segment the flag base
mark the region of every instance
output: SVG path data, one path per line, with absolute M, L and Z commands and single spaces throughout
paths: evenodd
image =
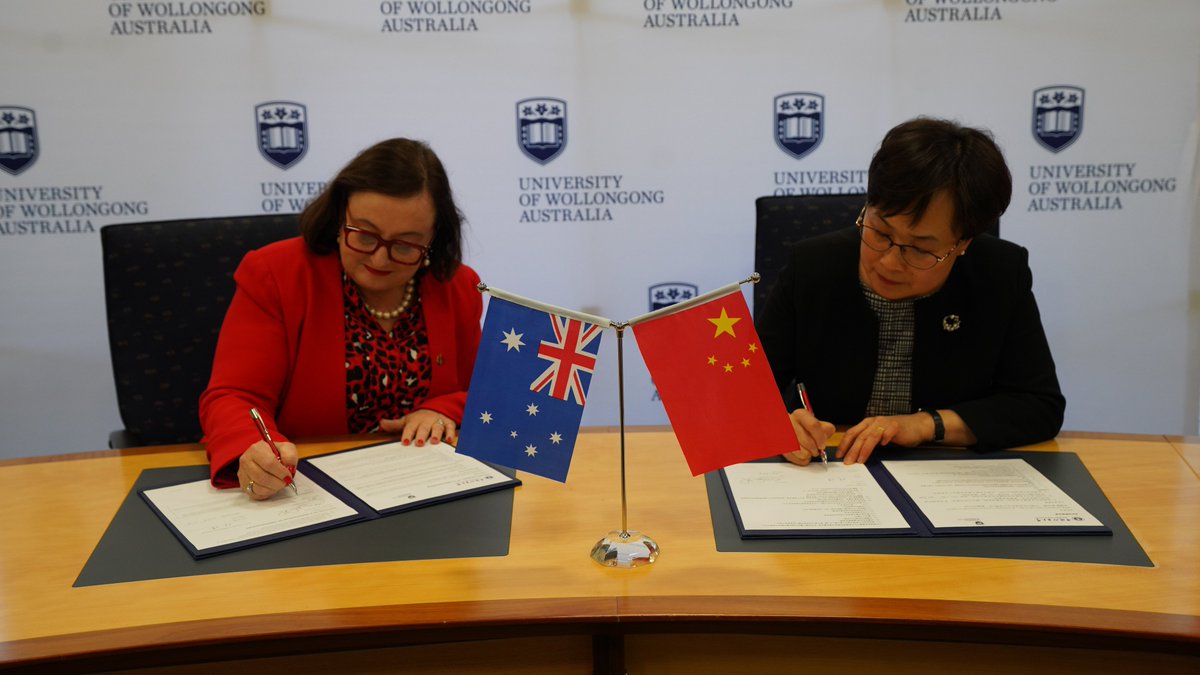
M 607 567 L 632 568 L 653 564 L 659 555 L 659 546 L 652 538 L 635 531 L 611 531 L 594 546 L 591 552 L 591 558 L 597 563 Z

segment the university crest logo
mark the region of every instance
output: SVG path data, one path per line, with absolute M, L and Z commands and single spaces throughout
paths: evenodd
M 0 106 L 0 169 L 11 175 L 18 175 L 32 165 L 37 160 L 39 148 L 34 110 L 28 108 L 13 106 Z
M 518 144 L 524 154 L 540 164 L 545 164 L 557 157 L 565 148 L 567 140 L 567 103 L 560 99 L 542 97 L 526 99 L 516 102 Z
M 308 140 L 306 107 L 299 103 L 284 101 L 269 101 L 255 106 L 255 114 L 259 151 L 268 161 L 282 169 L 288 169 L 305 155 L 308 148 Z
M 1078 87 L 1065 85 L 1057 85 L 1040 88 L 1033 92 L 1032 133 L 1036 141 L 1048 150 L 1057 153 L 1069 146 L 1078 138 L 1082 130 L 1084 101 L 1084 90 Z
M 793 92 L 775 96 L 774 103 L 775 142 L 783 151 L 798 159 L 802 158 L 816 149 L 823 139 L 824 112 L 824 96 L 816 93 L 808 92 Z
M 654 311 L 696 297 L 698 293 L 698 285 L 678 282 L 668 282 L 654 285 L 649 288 L 649 310 Z

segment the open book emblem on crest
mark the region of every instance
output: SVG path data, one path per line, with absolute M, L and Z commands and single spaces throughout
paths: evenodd
M 824 96 L 816 93 L 808 92 L 793 92 L 776 96 L 774 100 L 774 131 L 776 144 L 785 152 L 798 159 L 814 151 L 823 139 L 824 113 Z
M 255 108 L 256 125 L 259 151 L 268 161 L 282 169 L 288 169 L 304 156 L 308 148 L 306 107 L 299 103 L 284 101 L 272 101 L 259 104 Z
M 521 100 L 516 103 L 518 144 L 524 154 L 540 164 L 545 164 L 557 157 L 565 148 L 567 140 L 567 103 L 562 99 L 540 97 Z
M 0 106 L 0 169 L 14 176 L 19 174 L 31 166 L 37 160 L 39 148 L 34 110 L 28 108 L 15 106 Z
M 1079 137 L 1082 129 L 1084 101 L 1084 89 L 1075 86 L 1058 85 L 1040 88 L 1033 92 L 1033 109 L 1032 132 L 1038 143 L 1050 151 L 1057 153 L 1069 146 Z

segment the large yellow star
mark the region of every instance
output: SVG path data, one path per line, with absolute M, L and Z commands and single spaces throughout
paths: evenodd
M 729 317 L 725 308 L 721 308 L 721 317 L 706 319 L 716 325 L 716 330 L 713 337 L 715 338 L 719 336 L 723 333 L 727 333 L 731 336 L 736 337 L 733 327 L 742 318 L 738 317 Z

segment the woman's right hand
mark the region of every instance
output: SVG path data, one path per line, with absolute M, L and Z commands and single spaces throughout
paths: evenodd
M 249 447 L 240 457 L 237 475 L 241 489 L 254 500 L 265 500 L 292 483 L 296 465 L 298 460 L 298 451 L 294 444 L 287 442 L 276 443 L 281 457 L 277 459 L 268 442 L 258 441 Z
M 835 432 L 836 428 L 832 423 L 820 421 L 807 410 L 800 407 L 791 413 L 790 418 L 800 444 L 801 450 L 782 454 L 784 458 L 793 463 L 803 466 L 809 464 L 811 460 L 820 456 L 820 451 L 825 448 L 828 440 Z

